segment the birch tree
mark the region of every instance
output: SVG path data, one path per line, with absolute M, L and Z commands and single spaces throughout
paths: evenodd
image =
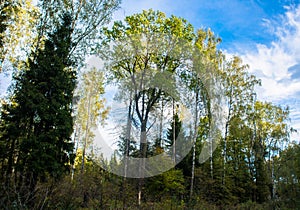
M 75 117 L 75 130 L 79 133 L 75 134 L 77 138 L 77 148 L 79 144 L 82 146 L 82 154 L 81 171 L 83 174 L 87 151 L 89 146 L 93 144 L 93 137 L 94 139 L 93 129 L 97 129 L 97 126 L 104 123 L 104 119 L 105 120 L 109 111 L 109 108 L 105 106 L 105 99 L 103 98 L 104 90 L 104 76 L 102 72 L 94 67 L 93 68 L 83 73 L 81 78 L 82 78 L 78 85 L 77 93 L 79 97 L 79 101 L 77 105 L 77 109 Z
M 8 0 L 0 2 L 0 73 L 4 70 L 8 70 L 7 64 L 10 62 L 17 67 L 18 61 L 25 60 L 21 57 L 26 57 L 30 52 L 31 43 L 33 42 L 36 35 L 36 31 L 35 28 L 38 21 L 39 9 L 35 6 L 34 6 L 31 0 Z

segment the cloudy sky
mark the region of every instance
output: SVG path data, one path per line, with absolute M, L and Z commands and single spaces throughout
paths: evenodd
M 123 19 L 125 16 L 140 12 L 144 9 L 150 9 L 159 10 L 169 15 L 173 14 L 187 19 L 196 29 L 201 28 L 211 28 L 216 35 L 222 38 L 222 42 L 219 47 L 229 54 L 234 54 L 239 56 L 243 59 L 244 63 L 250 65 L 250 73 L 255 74 L 258 78 L 262 80 L 262 87 L 257 90 L 258 94 L 258 99 L 262 100 L 271 101 L 277 105 L 285 106 L 289 106 L 291 111 L 291 118 L 292 126 L 300 131 L 300 0 L 194 0 L 123 0 L 120 10 L 114 14 L 114 19 Z M 293 139 L 300 140 L 300 134 L 294 134 Z
M 219 47 L 229 54 L 234 54 L 239 56 L 243 59 L 244 63 L 250 65 L 249 71 L 262 80 L 262 87 L 257 90 L 259 99 L 270 101 L 278 105 L 289 106 L 291 111 L 291 118 L 292 126 L 300 131 L 300 0 L 123 0 L 120 10 L 114 14 L 114 20 L 122 20 L 125 16 L 140 12 L 144 9 L 150 9 L 159 10 L 169 15 L 173 14 L 187 19 L 196 29 L 201 28 L 211 28 L 216 35 L 222 38 L 222 42 Z M 293 135 L 294 139 L 300 140 L 300 135 Z M 0 89 L 2 95 L 5 88 L 2 86 Z

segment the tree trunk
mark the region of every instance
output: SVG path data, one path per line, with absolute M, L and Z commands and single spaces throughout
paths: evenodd
M 80 134 L 80 128 L 77 127 L 79 126 L 76 126 L 74 136 L 74 145 L 76 145 L 75 148 L 75 155 L 77 155 L 78 146 Z M 71 167 L 72 167 L 71 176 L 71 181 L 73 181 L 75 170 L 75 159 L 74 162 Z
M 175 137 L 176 133 L 176 129 L 175 114 L 175 103 L 173 98 L 173 108 L 172 106 L 173 112 L 173 156 L 172 158 L 175 165 L 176 161 L 176 141 L 175 143 L 176 139 L 176 135 Z
M 90 115 L 90 107 L 91 101 L 91 97 L 89 94 L 88 103 L 88 113 L 86 125 L 85 134 L 85 139 L 83 148 L 82 159 L 81 172 L 82 174 L 84 170 L 85 158 L 86 149 L 88 136 L 89 127 Z
M 141 203 L 142 195 L 142 191 L 144 183 L 145 160 L 147 151 L 147 144 L 146 127 L 146 120 L 143 120 L 142 123 L 141 128 L 140 145 L 140 159 L 139 174 L 140 180 L 139 178 L 138 193 L 138 204 L 140 207 Z
M 130 94 L 130 99 L 128 109 L 127 121 L 126 130 L 125 144 L 124 163 L 124 180 L 126 180 L 127 175 L 128 159 L 130 151 L 130 147 L 131 131 L 131 121 L 133 113 L 132 112 L 132 91 Z
M 163 147 L 162 142 L 163 125 L 163 117 L 164 111 L 163 113 L 164 109 L 164 103 L 162 99 L 161 104 L 161 108 L 160 119 L 160 123 L 159 136 L 159 140 L 158 145 L 161 149 Z
M 232 107 L 232 85 L 231 87 L 231 95 L 228 97 L 230 97 L 229 102 L 228 114 L 226 123 L 225 128 L 224 140 L 223 155 L 223 168 L 222 181 L 222 185 L 225 185 L 226 171 L 227 154 L 227 138 L 229 130 L 229 122 L 231 117 Z
M 196 92 L 195 110 L 195 114 L 194 131 L 193 142 L 193 149 L 192 166 L 191 182 L 190 191 L 190 199 L 192 199 L 193 194 L 194 182 L 194 178 L 195 164 L 196 148 L 196 142 L 198 131 L 198 99 L 199 97 L 198 88 Z
M 130 99 L 128 109 L 127 121 L 126 130 L 125 144 L 124 159 L 124 176 L 121 193 L 122 193 L 123 207 L 123 209 L 127 209 L 126 200 L 126 196 L 125 191 L 126 193 L 126 187 L 127 183 L 126 182 L 127 176 L 128 160 L 130 152 L 130 148 L 131 130 L 131 120 L 133 115 L 132 108 L 132 90 L 130 93 Z

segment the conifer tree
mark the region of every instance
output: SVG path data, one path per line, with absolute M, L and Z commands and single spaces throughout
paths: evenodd
M 172 156 L 175 160 L 176 156 L 176 149 L 175 151 L 176 145 L 176 140 L 178 136 L 182 126 L 182 122 L 181 122 L 177 113 L 175 113 L 172 122 L 170 123 L 170 127 L 167 131 L 166 147 L 169 148 L 171 148 L 173 144 L 173 150 L 168 152 L 172 153 Z M 174 143 L 175 140 L 175 145 Z
M 72 158 L 73 145 L 70 138 L 73 130 L 72 107 L 73 93 L 75 86 L 76 74 L 72 67 L 75 63 L 69 59 L 70 50 L 72 46 L 71 37 L 71 20 L 70 15 L 66 14 L 62 17 L 62 21 L 55 31 L 49 34 L 43 48 L 38 50 L 35 59 L 29 58 L 23 70 L 14 76 L 14 87 L 12 95 L 11 104 L 4 105 L 1 113 L 0 136 L 0 144 L 6 153 L 2 154 L 1 161 L 2 166 L 1 170 L 5 173 L 7 183 L 14 180 L 14 186 L 25 186 L 26 194 L 33 198 L 35 187 L 38 181 L 44 181 L 47 177 L 59 178 L 65 171 L 69 170 L 69 164 Z

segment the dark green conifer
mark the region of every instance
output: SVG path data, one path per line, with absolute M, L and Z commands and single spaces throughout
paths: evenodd
M 10 183 L 14 179 L 14 186 L 23 186 L 33 194 L 37 181 L 42 181 L 49 177 L 58 178 L 69 169 L 69 164 L 72 160 L 73 144 L 70 137 L 73 131 L 72 106 L 73 93 L 75 86 L 76 74 L 73 68 L 75 64 L 70 58 L 70 51 L 72 46 L 71 35 L 71 15 L 65 14 L 62 18 L 61 24 L 51 33 L 46 38 L 43 48 L 38 50 L 28 61 L 23 70 L 14 76 L 14 83 L 11 103 L 3 106 L 1 115 L 0 132 L 0 143 L 3 154 L 1 151 L 1 168 L 6 179 L 6 183 Z

